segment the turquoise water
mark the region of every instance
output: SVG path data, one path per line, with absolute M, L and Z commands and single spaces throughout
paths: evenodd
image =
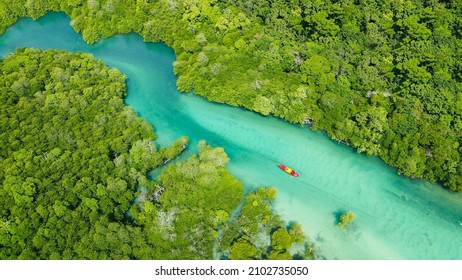
M 175 56 L 172 49 L 161 43 L 145 43 L 137 34 L 117 35 L 89 47 L 69 25 L 69 18 L 63 14 L 51 13 L 35 22 L 30 19 L 22 19 L 0 36 L 0 56 L 4 57 L 19 47 L 29 47 L 62 49 L 74 52 L 80 51 L 91 53 L 112 67 L 116 67 L 127 76 L 128 94 L 125 100 L 127 104 L 135 108 L 139 115 L 152 123 L 158 136 L 156 143 L 163 146 L 168 145 L 181 135 L 188 135 L 191 139 L 191 144 L 183 158 L 194 152 L 198 141 L 203 138 L 211 145 L 224 147 L 231 159 L 229 166 L 232 173 L 244 182 L 248 191 L 260 185 L 278 187 L 275 209 L 286 221 L 296 221 L 302 224 L 306 233 L 311 237 L 321 255 L 329 259 L 462 259 L 462 194 L 453 194 L 431 183 L 407 179 L 401 176 L 378 159 L 358 154 L 353 150 L 330 140 L 322 132 L 313 132 L 306 128 L 289 124 L 272 117 L 263 117 L 257 114 L 228 106 L 211 103 L 193 94 L 180 94 L 176 89 L 172 66 Z M 351 228 L 341 231 L 335 224 L 338 212 L 348 210 L 355 212 L 357 218 Z M 295 179 L 280 171 L 275 165 L 281 161 L 300 172 L 300 178 Z

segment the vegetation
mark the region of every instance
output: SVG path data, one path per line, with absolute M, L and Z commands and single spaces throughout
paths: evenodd
M 348 211 L 341 215 L 338 222 L 338 226 L 343 229 L 353 222 L 354 218 L 355 220 L 355 215 L 352 211 Z
M 211 259 L 219 229 L 228 223 L 232 212 L 243 199 L 243 185 L 229 173 L 225 166 L 229 159 L 222 148 L 212 148 L 202 141 L 199 145 L 199 155 L 194 155 L 185 162 L 180 162 L 163 169 L 158 181 L 149 181 L 146 177 L 147 171 L 171 160 L 184 150 L 189 141 L 188 137 L 181 137 L 171 147 L 159 149 L 153 142 L 155 135 L 150 124 L 139 118 L 131 108 L 125 106 L 122 99 L 125 95 L 125 78 L 117 69 L 110 69 L 90 55 L 81 53 L 73 54 L 57 50 L 18 49 L 15 53 L 0 61 L 0 144 L 0 259 Z M 304 242 L 301 230 L 297 227 L 297 242 Z M 265 213 L 275 219 L 276 215 L 266 208 Z M 288 245 L 281 246 L 274 242 L 282 253 Z M 245 255 L 235 254 L 232 258 L 243 258 Z M 248 238 L 255 238 L 251 233 L 247 233 Z
M 231 222 L 224 225 L 222 229 L 223 233 L 219 238 L 219 250 L 222 258 L 241 259 L 277 259 L 281 260 L 294 259 L 313 259 L 315 255 L 311 248 L 311 244 L 307 243 L 304 235 L 299 224 L 294 224 L 287 228 L 280 218 L 271 211 L 271 202 L 275 197 L 277 191 L 273 188 L 259 188 L 254 192 L 250 193 L 246 196 L 245 201 L 238 214 Z
M 356 1 L 350 0 L 282 0 L 278 1 L 214 0 L 123 1 L 111 0 L 25 1 L 8 0 L 0 2 L 0 32 L 16 21 L 19 16 L 40 17 L 48 11 L 64 11 L 72 18 L 71 24 L 90 44 L 117 33 L 138 32 L 147 41 L 162 41 L 173 47 L 176 53 L 175 72 L 178 76 L 177 87 L 183 91 L 193 91 L 211 100 L 247 108 L 265 115 L 272 114 L 298 124 L 310 124 L 312 129 L 324 129 L 332 139 L 343 141 L 369 155 L 377 155 L 407 176 L 441 182 L 454 191 L 462 191 L 462 84 L 462 40 L 462 4 L 460 0 L 441 1 L 433 0 L 417 0 L 413 1 L 391 0 Z
M 0 258 L 40 259 L 57 258 L 123 258 L 139 255 L 124 247 L 132 245 L 117 236 L 124 236 L 128 242 L 138 229 L 127 226 L 127 213 L 135 197 L 137 186 L 145 181 L 145 175 L 148 170 L 161 165 L 162 161 L 176 151 L 169 148 L 159 151 L 153 141 L 155 134 L 147 122 L 137 117 L 133 109 L 125 106 L 122 99 L 125 95 L 125 77 L 117 70 L 108 68 L 88 54 L 72 54 L 62 51 L 41 51 L 34 49 L 22 49 L 0 62 L 1 83 L 0 87 L 1 103 L 0 163 L 1 201 L 0 212 L 2 224 L 0 231 Z
M 242 184 L 229 173 L 225 166 L 229 159 L 222 148 L 211 148 L 202 141 L 199 146 L 200 156 L 193 155 L 185 162 L 180 162 L 163 169 L 158 181 L 147 192 L 146 198 L 132 208 L 132 215 L 139 225 L 144 225 L 145 234 L 148 238 L 148 243 L 156 247 L 156 253 L 155 258 L 166 259 L 211 259 L 213 252 L 213 246 L 219 225 L 227 222 L 231 211 L 239 204 L 243 197 L 243 191 Z

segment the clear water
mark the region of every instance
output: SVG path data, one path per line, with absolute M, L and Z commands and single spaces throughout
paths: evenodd
M 195 146 L 200 139 L 204 139 L 211 145 L 224 147 L 231 159 L 229 166 L 231 172 L 245 183 L 247 191 L 261 185 L 278 187 L 275 209 L 287 220 L 300 222 L 322 255 L 329 259 L 462 259 L 462 194 L 451 193 L 431 183 L 407 179 L 401 176 L 378 159 L 358 154 L 353 150 L 330 140 L 322 132 L 313 132 L 306 128 L 289 124 L 275 118 L 263 116 L 236 108 L 212 103 L 192 94 L 181 94 L 176 89 L 172 66 L 175 56 L 172 49 L 161 43 L 145 43 L 137 34 L 119 35 L 90 46 L 69 26 L 69 19 L 65 14 L 51 13 L 35 22 L 30 19 L 22 19 L 0 36 L 0 56 L 4 57 L 19 47 L 51 48 L 92 53 L 110 66 L 118 68 L 127 76 L 128 94 L 125 101 L 153 125 L 158 136 L 156 142 L 164 147 L 180 136 L 187 135 L 191 138 L 191 146 L 183 157 L 195 152 Z M 335 224 L 339 211 L 351 210 L 357 215 L 353 226 L 342 231 Z M 300 173 L 300 179 L 292 178 L 277 168 L 276 163 L 283 163 L 292 167 Z

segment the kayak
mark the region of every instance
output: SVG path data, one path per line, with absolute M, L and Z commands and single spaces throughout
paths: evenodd
M 282 170 L 289 174 L 290 175 L 295 177 L 299 177 L 299 174 L 294 170 L 293 169 L 286 166 L 282 164 L 278 164 L 278 167 Z

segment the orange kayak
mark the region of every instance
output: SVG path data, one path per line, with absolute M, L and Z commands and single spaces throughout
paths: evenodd
M 297 177 L 299 177 L 299 174 L 294 170 L 282 164 L 278 164 L 278 166 L 279 168 L 292 176 Z

